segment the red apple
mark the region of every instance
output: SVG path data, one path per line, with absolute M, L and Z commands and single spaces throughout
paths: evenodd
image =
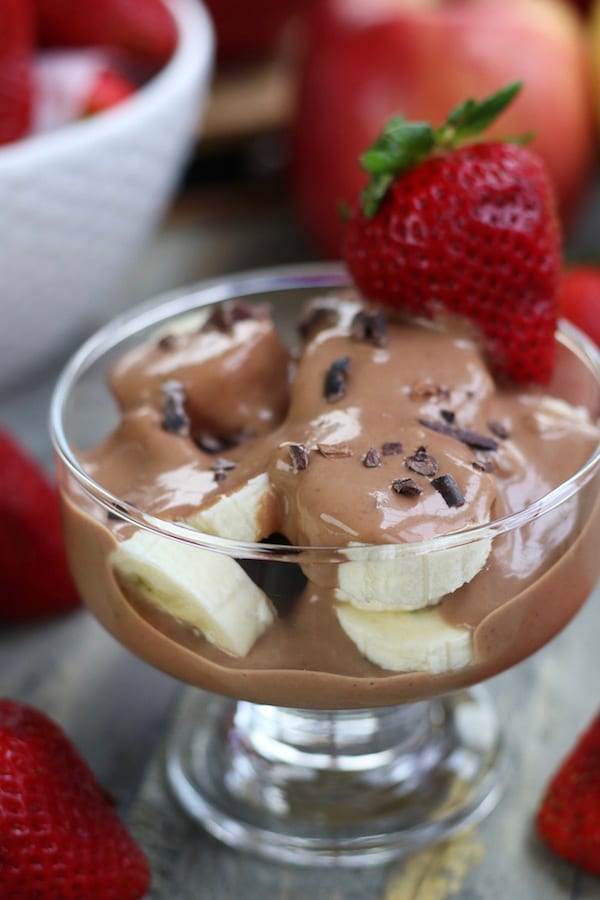
M 301 216 L 321 253 L 337 257 L 342 226 L 337 209 L 340 202 L 353 203 L 366 180 L 358 165 L 358 157 L 377 136 L 385 119 L 396 113 L 440 124 L 453 106 L 470 96 L 482 97 L 517 79 L 526 85 L 519 98 L 491 131 L 496 137 L 535 131 L 533 146 L 545 160 L 554 179 L 563 214 L 573 211 L 586 183 L 593 159 L 594 135 L 590 77 L 583 26 L 578 14 L 561 0 L 413 0 L 321 0 L 306 21 L 306 46 L 291 144 L 293 193 Z
M 218 58 L 220 62 L 238 61 L 263 57 L 273 50 L 286 23 L 297 10 L 300 4 L 299 0 L 264 0 L 258 5 L 255 0 L 204 0 L 212 18 L 216 33 Z

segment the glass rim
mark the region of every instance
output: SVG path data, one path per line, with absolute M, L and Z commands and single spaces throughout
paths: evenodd
M 209 279 L 161 293 L 125 311 L 94 332 L 67 361 L 56 382 L 50 403 L 49 420 L 50 435 L 55 453 L 87 496 L 125 521 L 156 534 L 173 538 L 188 544 L 242 558 L 269 559 L 298 562 L 299 553 L 303 562 L 339 561 L 347 546 L 307 546 L 239 541 L 207 534 L 181 522 L 172 522 L 146 512 L 102 487 L 84 470 L 68 440 L 64 429 L 63 414 L 68 399 L 79 378 L 94 364 L 121 342 L 150 327 L 160 325 L 169 319 L 226 300 L 285 290 L 346 288 L 353 284 L 343 264 L 335 262 L 294 264 L 250 270 Z M 418 556 L 492 539 L 523 526 L 565 503 L 590 481 L 600 464 L 600 443 L 582 466 L 566 480 L 521 510 L 488 522 L 420 541 L 396 543 L 352 543 L 352 560 L 376 550 L 389 557 Z M 556 338 L 585 365 L 600 385 L 600 351 L 591 339 L 570 323 L 560 320 Z

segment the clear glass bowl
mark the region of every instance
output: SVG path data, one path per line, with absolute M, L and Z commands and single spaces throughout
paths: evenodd
M 379 862 L 439 839 L 482 818 L 497 802 L 505 773 L 498 722 L 482 687 L 469 687 L 523 660 L 553 637 L 581 607 L 600 573 L 600 556 L 596 551 L 600 513 L 600 447 L 574 475 L 524 510 L 467 530 L 409 544 L 358 546 L 349 555 L 338 548 L 234 541 L 198 532 L 182 522 L 168 522 L 112 494 L 85 471 L 79 456 L 102 441 L 118 422 L 118 412 L 106 385 L 107 368 L 123 353 L 190 312 L 230 299 L 269 300 L 280 332 L 292 344 L 302 302 L 349 285 L 345 271 L 337 265 L 305 265 L 234 276 L 159 298 L 118 318 L 89 339 L 65 368 L 54 393 L 50 418 L 63 505 L 65 537 L 71 568 L 84 600 L 101 623 L 130 650 L 162 670 L 197 688 L 185 700 L 167 752 L 168 781 L 186 811 L 226 843 L 292 862 L 357 865 Z M 487 611 L 475 629 L 460 629 L 459 642 L 444 641 L 436 662 L 424 648 L 430 638 L 439 642 L 439 634 L 423 624 L 397 636 L 415 669 L 396 673 L 368 662 L 339 625 L 326 585 L 359 584 L 368 563 L 370 578 L 392 586 L 399 572 L 431 580 L 455 565 L 458 556 L 482 561 L 467 591 Z M 172 543 L 202 573 L 224 580 L 242 575 L 272 601 L 277 619 L 244 657 L 225 654 L 179 618 L 116 579 L 112 556 L 120 542 L 140 530 Z M 600 409 L 600 361 L 597 349 L 574 329 L 562 325 L 558 333 L 558 375 L 548 392 L 588 408 L 595 419 Z M 424 656 L 431 671 L 418 671 Z

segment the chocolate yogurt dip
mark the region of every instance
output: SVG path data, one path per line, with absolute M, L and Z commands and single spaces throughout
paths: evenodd
M 577 472 L 598 446 L 597 391 L 592 374 L 565 347 L 560 347 L 554 380 L 546 390 L 496 385 L 472 336 L 458 327 L 395 320 L 350 293 L 311 301 L 301 323 L 301 352 L 295 355 L 282 342 L 265 308 L 237 304 L 215 307 L 202 325 L 184 333 L 167 331 L 123 356 L 111 369 L 108 383 L 121 411 L 120 423 L 97 448 L 80 455 L 87 474 L 113 495 L 158 518 L 184 523 L 260 478 L 267 486 L 255 508 L 253 540 L 332 549 L 324 563 L 309 555 L 303 564 L 246 559 L 242 567 L 267 595 L 273 618 L 245 655 L 226 653 L 164 604 L 152 602 L 119 574 L 113 553 L 135 533 L 135 526 L 86 499 L 73 483 L 64 494 L 65 533 L 71 565 L 81 594 L 104 626 L 133 651 L 178 678 L 216 692 L 263 703 L 310 708 L 344 708 L 385 705 L 427 697 L 489 677 L 528 656 L 557 633 L 582 605 L 600 572 L 598 476 L 561 505 L 491 538 L 489 534 L 447 558 L 432 552 L 425 584 L 419 574 L 401 608 L 384 586 L 400 582 L 378 577 L 382 566 L 402 566 L 400 561 L 374 562 L 368 572 L 352 548 L 363 543 L 393 548 L 480 526 L 524 509 Z M 343 610 L 377 623 L 430 614 L 467 637 L 468 656 L 456 663 L 412 671 L 399 648 L 398 663 L 381 665 L 344 625 Z

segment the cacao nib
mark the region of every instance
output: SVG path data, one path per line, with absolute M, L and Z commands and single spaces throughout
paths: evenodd
M 342 398 L 345 394 L 349 374 L 350 362 L 350 357 L 346 356 L 332 362 L 325 376 L 324 381 L 323 394 L 325 399 L 329 402 L 334 402 Z
M 392 490 L 396 493 L 400 495 L 412 497 L 417 496 L 423 493 L 422 489 L 419 486 L 411 477 L 395 479 L 392 483 Z
M 310 461 L 310 453 L 304 444 L 293 443 L 288 445 L 289 454 L 293 465 L 294 471 L 301 471 L 307 469 Z
M 377 467 L 381 465 L 381 460 L 378 452 L 375 447 L 371 447 L 362 458 L 363 465 L 368 468 L 373 468 Z
M 163 429 L 169 432 L 183 436 L 188 436 L 190 431 L 190 421 L 185 409 L 185 391 L 181 382 L 173 380 L 165 382 L 160 386 L 163 394 L 162 403 L 162 419 L 161 424 Z
M 427 453 L 426 448 L 422 446 L 416 449 L 414 454 L 406 458 L 405 463 L 406 467 L 417 474 L 429 477 L 437 475 L 439 468 L 439 464 L 435 457 Z
M 439 492 L 446 503 L 448 507 L 459 507 L 465 504 L 465 500 L 453 476 L 449 475 L 442 475 L 432 480 L 431 483 L 435 489 Z
M 354 317 L 351 324 L 351 336 L 356 340 L 369 343 L 376 347 L 383 347 L 387 345 L 388 341 L 387 322 L 382 312 L 378 311 L 371 313 L 361 310 Z
M 326 328 L 336 326 L 339 320 L 339 313 L 335 308 L 328 306 L 313 306 L 308 309 L 298 323 L 298 330 L 303 340 L 307 341 L 320 331 Z

